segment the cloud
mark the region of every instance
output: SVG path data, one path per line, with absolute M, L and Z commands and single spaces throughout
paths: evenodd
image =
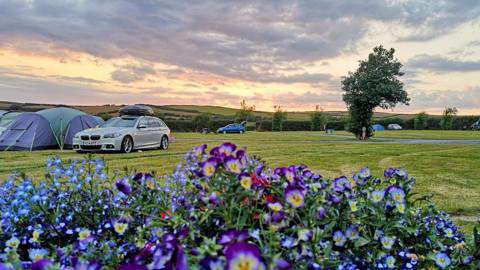
M 403 40 L 427 40 L 444 34 L 464 23 L 478 18 L 480 2 L 473 0 L 443 1 L 384 1 L 376 0 L 354 1 L 341 0 L 333 1 L 255 1 L 251 0 L 243 1 L 103 1 L 99 2 L 50 0 L 26 1 L 5 0 L 0 3 L 0 45 L 52 56 L 59 55 L 64 62 L 70 52 L 83 52 L 102 58 L 115 58 L 130 57 L 143 61 L 166 64 L 228 77 L 249 80 L 259 80 L 266 75 L 279 80 L 288 80 L 282 72 L 285 68 L 305 65 L 312 62 L 331 58 L 356 49 L 357 43 L 368 33 L 371 22 L 379 22 L 389 25 L 399 25 L 409 29 Z M 126 84 L 143 78 L 141 72 L 127 68 L 115 71 L 112 77 Z
M 462 110 L 467 110 L 478 109 L 480 102 L 480 85 L 475 87 L 471 87 L 465 90 L 454 90 L 442 91 L 438 90 L 436 91 L 419 89 L 411 90 L 409 91 L 412 98 L 410 106 L 411 109 L 418 110 L 425 109 L 439 112 L 443 110 L 446 106 L 452 107 L 456 107 Z
M 144 80 L 147 75 L 151 75 L 156 74 L 155 70 L 151 65 L 147 65 L 143 64 L 144 65 L 126 65 L 119 68 L 111 73 L 111 78 L 116 81 L 127 84 L 130 83 L 137 81 L 141 81 Z
M 239 95 L 217 90 L 178 90 L 165 87 L 159 87 L 140 89 L 131 88 L 130 90 L 108 89 L 100 88 L 90 84 L 85 84 L 84 79 L 62 79 L 50 77 L 48 78 L 20 73 L 11 72 L 7 73 L 7 69 L 0 68 L 0 78 L 1 100 L 22 102 L 45 103 L 49 104 L 54 103 L 78 105 L 111 104 L 125 104 L 144 103 L 161 105 L 178 104 L 212 105 L 227 106 L 239 106 L 241 99 L 246 99 L 250 102 L 264 102 L 268 99 L 257 93 L 251 96 Z M 66 89 L 68 89 L 68 95 L 64 94 Z
M 48 76 L 51 78 L 68 81 L 82 83 L 97 84 L 106 83 L 104 82 L 105 81 L 88 78 L 76 76 L 75 77 L 67 76 L 62 76 L 56 75 L 54 76 Z
M 407 68 L 424 70 L 433 72 L 437 73 L 456 72 L 465 72 L 480 71 L 480 61 L 467 61 L 451 59 L 442 56 L 436 55 L 431 55 L 421 54 L 423 55 L 418 55 L 410 59 L 406 64 Z

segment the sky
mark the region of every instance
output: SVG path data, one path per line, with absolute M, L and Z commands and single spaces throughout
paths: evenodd
M 404 64 L 402 81 L 412 100 L 410 106 L 398 106 L 392 111 L 412 113 L 418 112 L 439 113 L 447 106 L 456 106 L 461 114 L 480 114 L 480 0 L 427 1 L 375 0 L 250 1 L 246 0 L 150 1 L 22 0 L 0 0 L 0 100 L 23 102 L 85 105 L 146 103 L 159 105 L 186 104 L 238 107 L 242 99 L 262 110 L 272 111 L 274 105 L 279 105 L 288 111 L 313 110 L 317 105 L 326 110 L 346 110 L 342 99 L 341 78 L 357 68 L 359 60 L 366 58 L 373 47 L 380 45 L 396 49 L 396 57 Z

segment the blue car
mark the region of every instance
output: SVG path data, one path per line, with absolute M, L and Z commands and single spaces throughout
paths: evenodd
M 243 123 L 239 123 L 241 124 L 233 123 L 235 124 L 230 124 L 226 126 L 222 127 L 217 130 L 217 133 L 225 133 L 223 134 L 230 133 L 242 133 L 246 132 L 245 124 Z

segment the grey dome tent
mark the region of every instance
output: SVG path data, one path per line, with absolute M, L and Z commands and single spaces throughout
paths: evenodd
M 104 121 L 99 118 L 74 109 L 60 107 L 40 111 L 35 113 L 7 113 L 0 119 L 0 123 L 5 122 L 5 116 L 9 114 L 12 119 L 0 134 L 0 150 L 34 150 L 52 148 L 71 148 L 74 135 L 78 132 L 102 124 Z
M 60 149 L 72 147 L 73 138 L 76 133 L 85 129 L 92 128 L 103 123 L 103 120 L 97 117 L 90 115 L 78 110 L 64 107 L 57 107 L 55 108 L 47 109 L 39 111 L 36 113 L 47 119 L 52 130 L 55 139 Z
M 47 119 L 40 115 L 35 113 L 22 113 L 15 118 L 15 119 L 0 136 L 0 150 L 34 150 L 51 148 L 57 146 L 57 144 Z

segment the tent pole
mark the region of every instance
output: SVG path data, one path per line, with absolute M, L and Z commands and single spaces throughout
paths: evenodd
M 34 134 L 30 148 L 30 152 L 32 152 L 33 146 L 36 136 L 36 132 L 35 130 Z
M 57 135 L 52 127 L 52 126 L 49 122 L 49 125 L 53 134 L 58 145 L 60 148 L 60 143 L 58 138 Z
M 23 137 L 23 135 L 30 126 L 30 125 L 25 129 L 24 129 L 22 133 L 17 136 L 17 137 L 12 145 L 8 146 L 4 151 L 8 151 L 16 142 L 22 135 Z
M 61 139 L 60 144 L 61 142 L 60 149 L 61 150 L 63 151 L 64 142 L 63 129 L 63 118 L 60 118 L 60 130 L 61 134 L 60 132 L 59 136 Z
M 66 138 L 67 135 L 70 127 L 70 124 L 68 124 L 67 127 L 65 134 L 63 137 L 63 142 L 61 150 L 63 150 L 65 144 Z

